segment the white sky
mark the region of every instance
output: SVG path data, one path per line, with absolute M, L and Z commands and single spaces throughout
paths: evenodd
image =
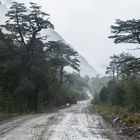
M 115 20 L 119 18 L 123 20 L 128 19 L 140 18 L 140 0 L 31 0 L 43 6 L 43 9 L 50 14 L 51 14 L 51 18 L 50 16 L 52 22 L 55 26 L 55 30 L 69 43 L 81 54 L 85 57 L 94 68 L 100 73 L 104 73 L 106 67 L 109 63 L 109 57 L 114 54 L 118 54 L 124 51 L 128 51 L 127 46 L 126 44 L 119 45 L 115 45 L 113 44 L 113 40 L 107 39 L 110 34 L 110 25 L 114 24 Z M 26 1 L 30 1 L 28 0 L 23 0 Z

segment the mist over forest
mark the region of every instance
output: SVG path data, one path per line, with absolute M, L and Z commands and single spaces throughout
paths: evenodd
M 0 3 L 0 125 L 0 139 L 4 138 L 8 140 L 18 140 L 21 135 L 23 140 L 24 140 L 27 133 L 22 132 L 28 127 L 37 134 L 31 137 L 35 136 L 39 139 L 51 138 L 55 140 L 58 136 L 60 139 L 66 139 L 70 136 L 70 140 L 74 138 L 87 140 L 95 138 L 101 138 L 101 140 L 115 140 L 114 138 L 120 139 L 124 136 L 124 140 L 129 140 L 128 137 L 132 140 L 138 140 L 140 137 L 139 133 L 140 129 L 140 59 L 139 55 L 140 45 L 140 18 L 132 18 L 122 19 L 118 17 L 111 22 L 109 22 L 108 35 L 106 33 L 106 39 L 111 41 L 113 45 L 108 47 L 112 47 L 112 56 L 109 49 L 97 51 L 98 46 L 95 42 L 95 47 L 89 49 L 89 43 L 87 39 L 84 49 L 88 49 L 84 53 L 77 47 L 81 44 L 81 48 L 83 47 L 80 42 L 76 48 L 75 44 L 71 44 L 60 35 L 55 29 L 55 22 L 52 22 L 53 15 L 52 15 L 44 10 L 43 6 L 33 2 L 27 3 L 14 2 L 10 0 L 1 0 Z M 78 31 L 82 23 L 76 26 L 78 24 L 73 25 Z M 120 50 L 114 53 L 113 47 L 120 48 Z M 19 127 L 19 134 L 15 136 L 17 129 L 15 126 Z M 91 35 L 86 32 L 82 32 L 81 35 L 86 33 L 86 37 Z M 94 43 L 94 40 L 100 33 L 95 37 L 89 39 Z M 105 42 L 106 42 L 101 35 L 100 42 Z M 79 39 L 81 36 L 81 42 L 85 41 L 79 33 Z M 109 124 L 112 128 L 108 130 L 107 124 Z M 108 55 L 111 55 L 107 59 L 103 59 Z M 58 126 L 63 128 L 61 130 L 57 129 Z M 121 49 L 123 45 L 127 49 Z M 96 55 L 101 56 L 98 60 Z M 37 125 L 41 129 L 36 129 Z M 91 62 L 91 57 L 93 58 L 93 62 Z M 32 119 L 27 121 L 28 117 Z M 108 45 L 105 43 L 103 47 Z M 78 126 L 74 126 L 76 122 Z M 84 54 L 89 53 L 89 56 Z M 128 45 L 130 49 L 128 51 Z M 26 125 L 23 125 L 25 121 Z M 54 133 L 51 132 L 51 128 Z M 28 121 L 30 122 L 28 126 Z

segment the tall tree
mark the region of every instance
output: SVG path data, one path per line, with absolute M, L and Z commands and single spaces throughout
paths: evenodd
M 1 26 L 7 29 L 5 30 L 9 31 L 8 34 L 9 34 L 11 38 L 22 50 L 21 52 L 16 52 L 18 53 L 22 56 L 23 64 L 25 68 L 25 71 L 30 71 L 33 58 L 32 58 L 34 54 L 35 48 L 34 48 L 36 40 L 42 40 L 47 38 L 43 36 L 41 36 L 40 31 L 44 29 L 51 28 L 53 28 L 53 26 L 49 20 L 49 14 L 45 13 L 41 11 L 41 7 L 34 3 L 30 3 L 31 6 L 28 10 L 27 7 L 24 5 L 26 4 L 14 2 L 10 9 L 10 11 L 5 15 L 10 18 L 7 20 L 5 25 L 3 25 Z
M 118 79 L 119 69 L 119 56 L 115 55 L 114 55 L 110 57 L 111 61 L 109 67 L 106 68 L 106 74 L 111 74 L 113 78 L 113 80 L 116 76 Z
M 116 24 L 111 26 L 111 31 L 113 35 L 111 36 L 109 36 L 109 38 L 114 39 L 114 43 L 118 44 L 119 43 L 124 43 L 139 44 L 140 46 L 140 22 L 139 18 L 138 20 L 132 19 L 134 20 L 129 20 L 123 21 L 119 19 L 117 19 L 115 23 Z M 140 47 L 137 48 L 140 49 Z
M 120 79 L 125 77 L 125 78 L 132 74 L 136 73 L 136 70 L 139 70 L 137 69 L 138 67 L 138 60 L 134 57 L 127 53 L 122 53 L 119 55 L 114 55 L 110 57 L 111 61 L 109 67 L 107 67 L 106 72 L 106 74 L 112 74 L 113 79 L 115 78 Z M 137 68 L 136 66 L 137 64 Z
M 51 41 L 47 43 L 47 50 L 46 50 L 48 55 L 46 56 L 49 56 L 49 61 L 51 68 L 53 65 L 54 70 L 53 72 L 55 76 L 56 79 L 57 73 L 58 72 L 59 72 L 60 78 L 60 84 L 62 84 L 64 75 L 65 73 L 64 68 L 66 67 L 70 67 L 77 71 L 79 71 L 79 65 L 80 67 L 79 62 L 80 62 L 77 57 L 78 55 L 79 54 L 75 51 L 68 45 L 60 41 Z

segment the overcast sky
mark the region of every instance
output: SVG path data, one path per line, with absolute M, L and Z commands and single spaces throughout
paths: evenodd
M 123 20 L 129 19 L 140 18 L 140 0 L 37 0 L 33 2 L 35 2 L 43 6 L 44 9 L 50 14 L 51 14 L 51 20 L 52 22 L 55 26 L 55 30 L 69 43 L 81 54 L 85 57 L 94 68 L 100 73 L 104 73 L 106 67 L 109 63 L 109 57 L 114 54 L 118 54 L 124 51 L 128 51 L 127 46 L 126 44 L 120 45 L 115 45 L 113 44 L 113 40 L 107 39 L 110 34 L 110 25 L 114 24 L 115 20 L 119 18 Z M 23 0 L 26 1 L 30 1 L 28 0 Z

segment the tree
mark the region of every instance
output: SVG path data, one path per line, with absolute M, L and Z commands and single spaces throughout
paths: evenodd
M 79 62 L 80 62 L 77 57 L 78 55 L 79 54 L 75 51 L 68 45 L 60 41 L 51 41 L 47 43 L 47 47 L 46 52 L 48 57 L 49 56 L 48 60 L 51 68 L 52 66 L 53 68 L 53 72 L 55 80 L 57 77 L 58 72 L 59 72 L 60 78 L 60 83 L 62 86 L 63 81 L 63 77 L 65 73 L 64 68 L 66 67 L 70 67 L 77 71 L 79 71 L 79 65 L 80 67 Z
M 114 80 L 115 76 L 118 78 L 119 70 L 119 56 L 115 55 L 114 55 L 110 57 L 111 61 L 109 67 L 106 68 L 106 74 L 111 74 Z
M 48 19 L 49 14 L 45 13 L 41 11 L 41 7 L 34 3 L 30 3 L 31 6 L 30 9 L 26 10 L 28 9 L 24 6 L 26 5 L 22 3 L 13 2 L 13 4 L 10 9 L 12 9 L 5 15 L 10 18 L 6 21 L 6 25 L 2 25 L 2 27 L 4 27 L 9 31 L 12 38 L 14 40 L 18 43 L 19 43 L 25 46 L 29 49 L 31 48 L 33 44 L 35 39 L 37 38 L 41 40 L 44 39 L 44 36 L 40 36 L 40 32 L 42 29 L 53 28 L 54 28 L 50 21 Z
M 134 74 L 138 73 L 138 69 L 139 65 L 138 64 L 138 60 L 134 57 L 127 53 L 122 53 L 119 55 L 114 55 L 110 57 L 111 61 L 109 67 L 107 67 L 106 74 L 111 74 L 113 75 L 113 79 L 115 78 L 119 79 L 123 78 L 127 78 L 130 75 L 136 73 Z
M 129 20 L 123 21 L 119 19 L 117 19 L 115 23 L 115 25 L 111 26 L 111 30 L 112 34 L 115 34 L 111 36 L 109 36 L 109 38 L 114 39 L 114 43 L 118 44 L 119 43 L 124 43 L 139 44 L 140 46 L 140 22 L 139 18 L 138 20 L 132 19 L 134 20 Z M 140 49 L 140 47 L 137 48 Z
M 10 44 L 16 50 L 17 48 L 12 41 L 8 39 L 8 36 L 4 34 L 0 31 L 0 80 L 1 78 L 0 83 L 0 111 L 3 110 L 10 112 L 15 111 L 15 100 L 14 95 L 13 93 L 17 86 L 19 82 L 20 76 L 20 70 L 19 65 L 20 67 L 20 62 L 19 57 L 9 50 Z
M 42 40 L 47 38 L 43 36 L 41 36 L 40 31 L 44 29 L 51 28 L 53 28 L 53 26 L 49 20 L 48 21 L 49 14 L 45 13 L 41 11 L 41 7 L 34 3 L 30 3 L 31 7 L 27 11 L 27 9 L 25 5 L 26 4 L 14 2 L 10 9 L 12 9 L 5 15 L 10 18 L 7 20 L 5 25 L 2 25 L 2 27 L 6 28 L 7 32 L 8 31 L 10 32 L 8 33 L 11 38 L 22 50 L 21 52 L 16 52 L 21 56 L 23 61 L 22 64 L 23 65 L 24 65 L 25 72 L 30 71 L 33 58 L 32 58 L 34 54 L 35 48 L 34 48 L 36 40 Z
M 4 47 L 0 49 L 0 51 L 5 51 L 5 53 L 0 53 L 0 57 L 3 58 L 3 62 L 1 62 L 0 71 L 1 82 L 0 83 L 0 88 L 2 88 L 2 91 L 11 94 L 17 106 L 16 108 L 22 111 L 28 109 L 33 111 L 37 111 L 38 101 L 38 96 L 40 91 L 41 93 L 44 87 L 48 87 L 47 83 L 48 79 L 47 72 L 47 62 L 45 58 L 45 53 L 44 49 L 45 45 L 42 41 L 47 38 L 45 36 L 41 36 L 40 32 L 44 29 L 50 28 L 54 28 L 48 18 L 50 15 L 41 11 L 41 7 L 34 3 L 30 3 L 31 7 L 27 10 L 26 4 L 14 2 L 9 11 L 6 15 L 9 19 L 7 20 L 5 25 L 0 26 L 8 31 L 8 35 L 4 35 L 0 30 L 0 40 Z
M 108 101 L 109 92 L 107 88 L 105 87 L 103 87 L 100 92 L 99 94 L 100 98 L 101 101 L 105 103 L 109 102 Z
M 139 64 L 137 63 L 139 63 L 138 59 L 131 55 L 127 53 L 123 53 L 119 55 L 119 67 L 120 71 L 119 74 L 121 78 L 128 78 L 129 76 L 138 74 L 139 70 L 138 71 Z
M 129 76 L 129 77 L 124 83 L 125 87 L 124 85 L 125 97 L 125 102 L 126 106 L 129 106 L 129 110 L 132 111 L 139 111 L 140 109 L 140 78 L 135 76 L 136 75 L 131 75 L 133 76 Z

